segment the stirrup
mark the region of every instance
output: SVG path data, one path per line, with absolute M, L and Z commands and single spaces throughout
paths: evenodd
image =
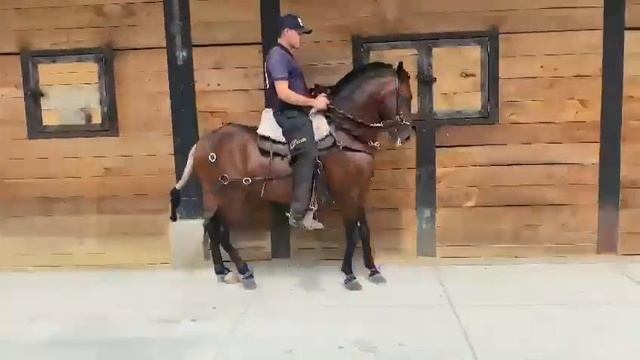
M 314 219 L 315 212 L 312 210 L 308 210 L 302 220 L 296 220 L 292 217 L 290 213 L 285 214 L 289 219 L 289 225 L 295 228 L 302 228 L 306 230 L 319 230 L 324 229 L 324 225 L 318 221 Z
M 307 229 L 310 230 L 320 230 L 324 229 L 324 225 L 320 222 L 314 219 L 315 212 L 313 210 L 309 210 L 305 215 L 304 219 L 302 221 L 303 226 Z
M 317 199 L 316 188 L 317 178 L 314 177 L 312 184 L 312 190 L 309 209 L 307 211 L 302 221 L 305 227 L 310 230 L 319 230 L 324 229 L 324 225 L 320 222 L 315 219 L 315 216 L 318 209 L 319 208 Z

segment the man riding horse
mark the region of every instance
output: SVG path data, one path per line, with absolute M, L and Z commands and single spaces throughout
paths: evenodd
M 303 72 L 293 55 L 292 51 L 299 48 L 302 34 L 309 34 L 313 31 L 305 27 L 301 19 L 292 13 L 280 17 L 280 34 L 277 44 L 267 53 L 265 66 L 267 105 L 273 112 L 276 121 L 282 130 L 282 133 L 288 144 L 291 155 L 291 164 L 293 172 L 293 191 L 289 214 L 289 224 L 294 227 L 302 227 L 313 230 L 324 226 L 309 216 L 305 216 L 309 210 L 312 189 L 313 175 L 317 154 L 317 146 L 314 140 L 314 135 L 312 123 L 308 113 L 310 108 L 319 111 L 326 110 L 329 103 L 328 97 L 324 93 L 314 98 L 310 96 Z
M 311 96 L 301 70 L 291 52 L 300 46 L 300 36 L 310 32 L 295 14 L 281 17 L 279 43 L 267 54 L 265 68 L 268 103 L 257 128 L 231 122 L 202 135 L 190 151 L 186 165 L 179 181 L 170 191 L 171 209 L 170 220 L 176 221 L 181 198 L 180 191 L 194 174 L 202 185 L 204 227 L 211 243 L 210 250 L 216 276 L 223 280 L 232 271 L 224 265 L 221 249 L 225 250 L 234 264 L 245 288 L 252 289 L 256 286 L 254 272 L 230 241 L 230 228 L 245 228 L 259 205 L 270 203 L 290 204 L 290 225 L 316 229 L 323 226 L 312 218 L 317 208 L 312 195 L 315 189 L 330 195 L 331 203 L 337 205 L 342 215 L 346 245 L 341 268 L 346 289 L 355 290 L 362 288 L 353 271 L 352 260 L 357 241 L 362 240 L 364 266 L 369 270 L 368 279 L 375 284 L 386 281 L 374 262 L 370 232 L 366 215 L 366 200 L 374 170 L 374 161 L 379 145 L 378 138 L 385 132 L 398 147 L 409 140 L 412 130 L 411 123 L 404 117 L 411 113 L 412 94 L 409 75 L 401 61 L 397 66 L 380 62 L 368 63 L 354 68 L 328 89 L 328 95 Z

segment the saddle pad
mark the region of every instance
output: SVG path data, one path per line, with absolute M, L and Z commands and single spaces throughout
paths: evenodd
M 261 119 L 258 127 L 257 132 L 260 135 L 281 143 L 287 143 L 282 133 L 282 130 L 276 121 L 271 109 L 264 109 L 261 115 Z M 312 122 L 315 140 L 317 142 L 330 134 L 330 128 L 326 119 L 323 115 L 312 110 L 309 115 Z
M 267 156 L 271 153 L 284 157 L 289 157 L 290 153 L 288 145 L 284 143 L 277 142 L 267 137 L 262 136 L 258 136 L 257 144 L 259 149 L 261 150 L 263 156 Z M 317 142 L 317 148 L 320 154 L 329 149 L 335 144 L 335 140 L 333 136 L 326 136 Z

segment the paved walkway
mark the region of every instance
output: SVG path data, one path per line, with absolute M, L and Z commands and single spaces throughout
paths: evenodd
M 0 359 L 74 360 L 109 359 L 195 359 L 200 360 L 263 359 L 452 359 L 537 359 L 605 359 L 609 360 L 640 359 L 640 261 L 631 257 L 585 263 L 553 263 L 445 265 L 441 263 L 384 266 L 383 271 L 389 282 L 385 285 L 374 285 L 361 278 L 364 289 L 360 292 L 346 292 L 341 286 L 337 263 L 295 266 L 287 262 L 255 264 L 259 289 L 248 292 L 237 285 L 217 284 L 207 270 L 182 272 L 165 269 L 138 271 L 113 270 L 0 273 Z

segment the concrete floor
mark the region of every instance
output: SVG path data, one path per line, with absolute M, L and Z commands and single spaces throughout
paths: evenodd
M 552 263 L 446 265 L 441 263 L 382 266 L 382 270 L 389 282 L 385 285 L 374 285 L 361 278 L 364 289 L 359 292 L 347 292 L 342 287 L 337 263 L 298 266 L 288 262 L 254 263 L 259 289 L 247 292 L 239 284 L 229 285 L 215 282 L 209 270 L 175 271 L 171 269 L 22 272 L 0 273 L 0 359 L 68 359 L 127 359 L 225 359 L 483 359 L 563 359 L 640 359 L 640 261 L 633 258 L 617 258 L 611 261 Z

